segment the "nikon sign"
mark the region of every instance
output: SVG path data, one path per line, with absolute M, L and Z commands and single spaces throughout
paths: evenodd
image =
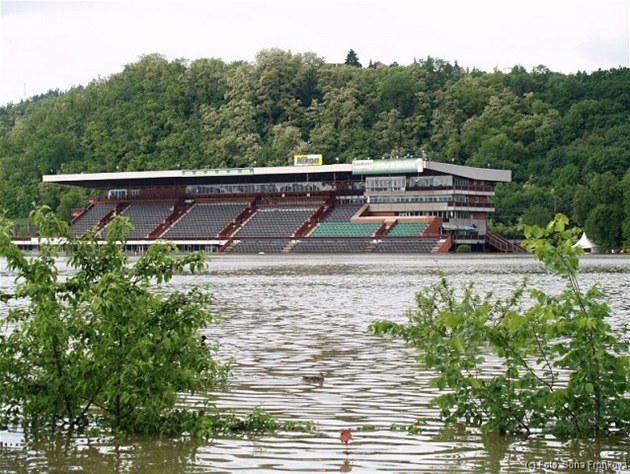
M 323 163 L 323 154 L 309 154 L 307 155 L 294 155 L 294 166 L 321 166 Z

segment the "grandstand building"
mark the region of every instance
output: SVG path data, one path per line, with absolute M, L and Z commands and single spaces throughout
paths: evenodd
M 494 183 L 511 181 L 511 171 L 474 168 L 413 158 L 384 160 L 356 160 L 350 164 L 223 169 L 208 169 L 82 174 L 45 175 L 43 182 L 85 187 L 98 191 L 85 209 L 77 210 L 71 224 L 74 234 L 80 236 L 92 228 L 102 236 L 116 213 L 128 217 L 136 228 L 129 235 L 129 249 L 138 251 L 158 238 L 173 241 L 182 251 L 199 250 L 233 253 L 418 253 L 447 252 L 459 244 L 469 244 L 478 249 L 491 247 L 508 252 L 508 244 L 487 234 L 487 217 L 493 210 Z

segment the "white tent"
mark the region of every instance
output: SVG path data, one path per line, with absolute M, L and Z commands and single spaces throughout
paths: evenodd
M 574 245 L 574 247 L 579 247 L 583 248 L 585 252 L 595 253 L 599 253 L 599 246 L 591 241 L 587 236 L 584 231 L 580 238 Z

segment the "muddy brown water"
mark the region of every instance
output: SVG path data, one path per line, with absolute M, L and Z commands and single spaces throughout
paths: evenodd
M 184 473 L 373 472 L 507 472 L 630 472 L 630 443 L 625 439 L 612 439 L 601 443 L 560 441 L 549 436 L 524 439 L 482 435 L 474 429 L 441 423 L 429 401 L 438 393 L 426 385 L 433 374 L 414 360 L 416 352 L 398 341 L 369 335 L 366 328 L 375 319 L 404 320 L 404 312 L 413 306 L 415 293 L 435 281 L 438 267 L 457 285 L 474 279 L 478 290 L 505 294 L 527 274 L 533 286 L 559 293 L 565 284 L 560 279 L 545 272 L 531 256 L 378 256 L 281 256 L 215 256 L 203 276 L 177 276 L 172 283 L 175 288 L 210 282 L 214 298 L 213 311 L 219 322 L 203 331 L 208 337 L 221 343 L 220 358 L 236 360 L 228 390 L 209 394 L 218 406 L 243 413 L 260 406 L 282 420 L 314 421 L 317 428 L 313 433 L 279 433 L 257 437 L 229 437 L 205 441 L 91 438 L 27 440 L 20 431 L 0 432 L 0 472 L 148 472 Z M 630 317 L 630 258 L 623 256 L 584 256 L 580 278 L 583 289 L 598 281 L 608 294 L 613 324 L 621 327 Z M 392 424 L 411 424 L 419 418 L 428 420 L 421 433 L 413 435 L 389 429 Z M 340 428 L 353 428 L 354 439 L 347 452 L 338 440 Z M 326 378 L 322 385 L 303 383 L 302 375 L 315 375 L 322 371 Z M 13 277 L 4 270 L 0 271 L 0 288 L 11 287 Z M 374 431 L 357 431 L 366 424 L 374 427 Z M 188 398 L 187 402 L 194 406 L 202 401 Z

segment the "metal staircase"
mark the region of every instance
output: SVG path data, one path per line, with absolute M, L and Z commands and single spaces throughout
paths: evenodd
M 511 253 L 528 253 L 525 249 L 519 245 L 512 242 L 505 238 L 501 236 L 492 234 L 485 235 L 485 243 L 496 250 L 500 252 Z

